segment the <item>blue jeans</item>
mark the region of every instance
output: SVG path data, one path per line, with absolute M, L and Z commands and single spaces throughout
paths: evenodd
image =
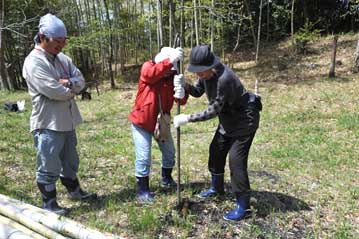
M 151 162 L 151 150 L 152 138 L 153 134 L 146 130 L 133 124 L 132 125 L 132 131 L 135 149 L 136 158 L 135 165 L 135 177 L 144 177 L 149 176 L 150 172 Z M 172 135 L 167 142 L 157 142 L 160 150 L 162 154 L 162 168 L 173 168 L 175 164 L 175 149 L 172 137 Z
M 76 148 L 77 142 L 76 134 L 75 130 L 62 132 L 45 129 L 41 129 L 33 131 L 34 144 L 37 155 L 37 163 L 36 182 L 44 184 L 54 184 L 60 175 L 67 178 L 75 179 L 79 166 L 79 159 Z

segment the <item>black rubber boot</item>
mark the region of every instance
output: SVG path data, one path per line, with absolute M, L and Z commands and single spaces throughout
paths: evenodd
M 224 175 L 213 175 L 212 173 L 211 186 L 207 191 L 202 192 L 199 194 L 198 195 L 199 198 L 205 198 L 217 196 L 225 194 L 224 193 Z
M 161 186 L 165 188 L 168 188 L 177 186 L 176 182 L 173 179 L 171 173 L 172 175 L 172 168 L 163 168 L 162 166 L 162 175 Z
M 84 192 L 81 188 L 78 179 L 74 179 L 62 177 L 60 177 L 60 179 L 62 183 L 66 188 L 68 191 L 68 195 L 70 199 L 75 200 L 80 200 L 95 199 L 97 198 L 97 194 L 96 193 L 92 193 Z
M 43 209 L 53 212 L 59 215 L 66 215 L 68 212 L 68 210 L 59 206 L 56 200 L 56 185 L 54 184 L 47 184 L 37 183 L 37 185 L 41 193 L 43 201 Z
M 140 201 L 145 203 L 152 202 L 154 201 L 154 197 L 153 194 L 150 193 L 149 186 L 149 178 L 148 176 L 146 177 L 136 177 L 137 185 L 137 191 L 138 197 Z

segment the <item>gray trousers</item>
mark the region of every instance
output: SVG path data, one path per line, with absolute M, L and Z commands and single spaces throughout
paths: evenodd
M 79 166 L 79 159 L 76 148 L 77 143 L 77 139 L 75 130 L 71 131 L 54 131 L 46 129 L 41 129 L 33 131 L 34 144 L 37 155 L 37 161 L 36 182 L 44 184 L 54 184 L 61 174 L 62 177 L 75 179 Z

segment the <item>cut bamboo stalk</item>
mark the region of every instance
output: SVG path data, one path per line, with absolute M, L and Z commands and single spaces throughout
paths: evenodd
M 11 204 L 15 206 L 21 210 L 23 215 L 36 221 L 66 236 L 69 236 L 76 239 L 125 239 L 119 236 L 108 233 L 102 233 L 94 229 L 88 228 L 81 224 L 77 222 L 67 218 L 51 212 L 20 201 L 0 194 L 0 201 L 6 202 Z
M 22 233 L 18 233 L 21 234 L 25 234 L 27 237 L 35 239 L 48 239 L 22 225 L 17 222 L 5 217 L 0 215 L 0 225 L 5 225 L 14 229 Z M 1 236 L 3 235 L 0 231 L 0 238 L 9 238 L 7 239 L 13 238 L 17 238 L 19 237 L 14 237 L 12 233 L 10 238 L 8 235 L 7 237 Z M 1 232 L 1 228 L 0 230 Z M 22 236 L 21 238 L 23 238 Z
M 9 218 L 20 223 L 29 228 L 48 238 L 53 239 L 65 239 L 67 238 L 41 224 L 29 218 L 24 216 L 24 214 L 22 214 L 20 209 L 11 204 L 6 202 L 0 201 L 0 213 Z
M 25 234 L 21 231 L 8 225 L 1 222 L 0 223 L 0 238 L 5 239 L 30 239 L 34 238 L 30 236 Z

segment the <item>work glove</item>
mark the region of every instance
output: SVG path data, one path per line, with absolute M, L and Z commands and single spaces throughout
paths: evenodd
M 188 122 L 189 118 L 189 115 L 185 114 L 181 114 L 174 116 L 174 118 L 173 123 L 175 128 L 177 128 L 188 123 L 189 121 Z
M 170 57 L 170 61 L 173 65 L 177 64 L 178 61 L 183 60 L 183 49 L 179 47 L 176 48 L 171 52 Z
M 175 75 L 173 79 L 173 81 L 174 87 L 178 87 L 179 86 L 184 87 L 185 85 L 185 80 L 183 74 L 178 74 L 180 75 Z
M 176 86 L 178 87 L 174 87 L 174 90 L 175 92 L 173 96 L 177 99 L 183 99 L 185 95 L 185 91 L 183 87 L 181 86 Z

